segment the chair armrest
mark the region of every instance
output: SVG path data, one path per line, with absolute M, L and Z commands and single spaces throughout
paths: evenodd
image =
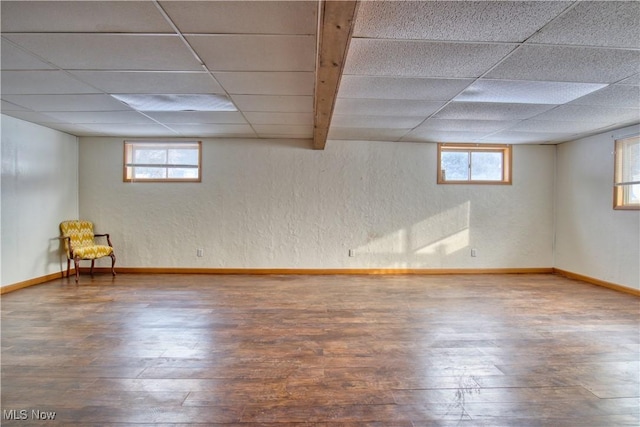
M 109 233 L 106 233 L 102 234 L 94 234 L 94 237 L 106 237 L 109 246 L 112 247 L 112 244 L 110 240 L 110 235 Z

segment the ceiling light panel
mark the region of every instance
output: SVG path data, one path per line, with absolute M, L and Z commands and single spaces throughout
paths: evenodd
M 126 71 L 72 71 L 74 75 L 92 85 L 108 93 L 123 93 L 127 94 L 144 93 L 158 93 L 160 87 L 164 93 L 179 94 L 212 93 L 224 93 L 222 87 L 206 72 L 158 72 L 144 71 L 140 72 Z
M 484 73 L 497 62 L 514 49 L 517 45 L 509 44 L 449 43 L 417 41 L 406 41 L 375 39 L 352 39 L 345 65 L 345 73 L 377 76 L 438 77 L 460 78 L 478 77 Z
M 228 97 L 223 95 L 209 94 L 112 94 L 114 98 L 139 111 L 238 111 Z
M 177 35 L 136 35 L 114 34 L 55 34 L 13 34 L 4 36 L 12 41 L 61 68 L 77 70 L 145 70 L 202 71 L 202 67 Z
M 640 51 L 631 50 L 556 46 L 524 45 L 484 77 L 492 79 L 527 80 L 535 80 L 565 82 L 580 82 L 613 83 L 637 73 L 640 56 Z
M 2 9 L 1 27 L 3 32 L 46 32 L 51 33 L 62 32 L 67 33 L 74 32 L 93 33 L 97 32 L 120 33 L 171 33 L 172 29 L 151 1 L 40 1 L 34 2 L 26 1 L 2 1 L 1 5 Z
M 602 88 L 607 84 L 556 82 L 509 80 L 488 80 L 484 79 L 475 82 L 454 98 L 454 101 L 467 102 L 486 102 L 509 103 L 538 104 L 563 104 Z
M 512 104 L 490 103 L 480 103 L 452 102 L 432 117 L 437 119 L 490 120 L 507 121 L 512 120 L 525 119 L 537 115 L 554 107 L 553 105 L 539 104 Z
M 449 100 L 474 81 L 473 79 L 438 79 L 402 77 L 404 78 L 349 75 L 343 75 L 340 82 L 338 97 L 349 98 L 405 99 L 409 100 L 444 101 Z
M 491 41 L 522 42 L 572 3 L 567 1 L 537 2 L 538 1 L 464 2 L 449 1 L 445 2 L 423 1 L 365 1 L 360 4 L 354 33 L 354 37 L 366 37 L 392 39 L 414 39 L 472 41 Z
M 182 33 L 221 34 L 315 34 L 317 27 L 317 13 L 318 5 L 316 1 L 270 1 L 266 2 L 258 1 L 163 1 L 159 3 Z
M 348 115 L 367 115 L 374 116 L 378 115 L 395 116 L 422 116 L 423 118 L 435 112 L 444 105 L 444 101 L 433 102 L 420 100 L 386 99 L 368 99 L 346 98 L 337 98 L 333 114 Z
M 640 48 L 640 1 L 587 1 L 580 2 L 569 11 L 531 37 L 530 42 L 538 43 L 617 47 Z

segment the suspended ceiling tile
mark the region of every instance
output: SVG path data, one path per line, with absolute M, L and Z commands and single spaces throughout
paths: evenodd
M 282 124 L 287 125 L 313 125 L 313 119 L 314 121 L 313 113 L 282 113 L 260 112 L 246 112 L 244 115 L 249 122 L 253 125 L 273 124 L 276 125 Z
M 120 33 L 140 33 L 144 32 L 155 33 L 163 33 L 172 32 L 172 29 L 152 2 L 147 1 L 1 1 L 2 13 L 1 26 L 3 32 L 63 32 L 67 33 L 76 32 L 93 33 L 97 32 Z
M 314 95 L 315 76 L 313 72 L 237 72 L 233 73 L 225 72 L 218 72 L 213 74 L 226 91 L 231 94 L 256 95 Z
M 371 76 L 343 75 L 340 84 L 338 96 L 345 98 L 409 99 L 432 101 L 445 101 L 449 100 L 474 81 L 473 79 L 445 79 L 378 77 Z
M 168 70 L 201 71 L 202 67 L 177 35 L 136 35 L 114 34 L 13 34 L 6 37 L 12 41 L 61 68 L 79 70 Z
M 525 119 L 537 115 L 554 107 L 554 105 L 538 104 L 522 104 L 478 103 L 453 102 L 445 107 L 433 117 L 437 119 L 490 120 L 507 121 L 512 120 Z
M 51 70 L 49 71 L 37 71 L 2 71 L 1 76 L 3 94 L 72 94 L 95 93 L 101 93 L 100 91 L 72 77 L 68 74 L 62 71 Z
M 161 1 L 161 5 L 182 33 L 216 34 L 316 34 L 318 1 L 179 1 Z
M 455 101 L 466 102 L 489 102 L 535 104 L 563 104 L 602 88 L 607 84 L 593 83 L 582 83 L 512 80 L 492 80 L 482 79 L 473 83 L 460 94 L 454 98 Z
M 454 132 L 463 129 L 475 132 L 494 132 L 508 127 L 518 123 L 517 121 L 499 120 L 466 120 L 444 119 L 438 119 L 430 118 L 419 126 L 416 130 L 425 130 Z
M 192 111 L 178 111 L 176 112 L 145 112 L 145 114 L 157 121 L 167 124 L 200 124 L 215 123 L 238 124 L 248 124 L 240 112 L 232 112 Z
M 160 92 L 168 94 L 221 93 L 224 92 L 220 85 L 206 72 L 172 72 L 166 71 L 158 72 L 112 71 L 73 71 L 74 74 L 84 81 L 108 93 L 118 93 L 122 94 L 143 93 L 155 94 Z
M 365 115 L 374 116 L 378 115 L 397 116 L 419 116 L 426 117 L 436 111 L 444 105 L 444 101 L 433 102 L 420 100 L 386 99 L 369 99 L 337 98 L 333 114 L 346 115 Z
M 606 122 L 599 122 L 587 121 L 583 122 L 563 121 L 547 121 L 532 119 L 522 121 L 507 129 L 509 131 L 523 132 L 564 133 L 572 134 L 579 133 L 588 132 L 607 127 L 610 124 Z
M 608 122 L 612 124 L 634 120 L 640 121 L 640 109 L 615 107 L 609 106 L 575 105 L 561 105 L 554 109 L 541 114 L 535 117 L 536 120 L 553 121 L 558 121 L 562 122 L 569 121 L 584 122 L 593 121 Z
M 286 125 L 253 125 L 253 127 L 259 136 L 267 134 L 274 135 L 295 135 L 299 137 L 305 137 L 303 138 L 311 137 L 313 133 L 313 126 L 309 125 Z
M 441 77 L 453 78 L 462 77 L 478 77 L 484 73 L 492 66 L 517 46 L 513 44 L 448 43 L 441 42 L 407 41 L 372 39 L 352 39 L 344 70 L 345 74 L 356 74 L 378 76 Z
M 18 48 L 8 41 L 3 38 L 1 44 L 0 51 L 2 55 L 0 65 L 3 71 L 8 70 L 42 70 L 53 69 L 53 67 L 37 58 L 37 57 Z
M 629 85 L 640 86 L 640 74 L 636 74 L 632 76 L 631 76 L 620 81 L 618 84 Z
M 88 94 L 74 95 L 3 95 L 3 99 L 18 105 L 37 111 L 104 111 L 132 111 L 127 106 L 108 95 Z
M 421 123 L 426 118 L 423 116 L 416 117 L 396 116 L 371 116 L 349 115 L 344 115 L 334 114 L 331 122 L 332 126 L 340 127 L 355 128 L 361 127 L 368 128 L 378 128 L 401 129 L 413 128 Z
M 563 142 L 575 139 L 575 137 L 570 134 L 564 133 L 557 133 L 549 132 L 545 133 L 541 132 L 526 132 L 505 131 L 497 133 L 485 137 L 484 141 L 488 142 L 507 143 L 534 143 L 557 142 Z
M 396 142 L 411 129 L 382 129 L 360 128 L 350 128 L 331 126 L 328 137 L 328 139 L 335 140 L 339 140 L 388 141 Z
M 121 136 L 126 135 L 130 137 L 175 137 L 179 136 L 176 132 L 164 126 L 157 124 L 84 124 L 81 126 L 91 132 L 107 136 Z
M 550 2 L 522 1 L 484 2 L 460 1 L 439 2 L 429 1 L 410 1 L 406 2 L 386 1 L 366 1 L 361 3 L 353 36 L 392 39 L 408 39 L 478 41 L 491 41 L 522 42 L 568 6 L 571 2 L 554 1 Z
M 416 128 L 412 131 L 403 137 L 400 141 L 407 142 L 466 142 L 477 142 L 482 137 L 488 133 L 484 132 L 452 131 L 440 131 Z
M 248 112 L 257 112 L 261 111 L 276 112 L 303 112 L 312 113 L 314 107 L 313 96 L 286 96 L 264 95 L 232 95 L 231 97 L 234 103 L 241 111 Z
M 3 114 L 23 120 L 30 122 L 39 124 L 43 124 L 47 126 L 51 123 L 59 123 L 64 121 L 55 118 L 47 114 L 40 113 L 31 111 L 17 111 L 13 110 L 5 111 L 3 109 L 2 114 Z
M 124 123 L 127 124 L 136 124 L 153 123 L 153 121 L 146 117 L 144 115 L 134 111 L 115 111 L 93 112 L 76 111 L 74 112 L 49 112 L 48 115 L 64 122 L 78 124 L 91 124 L 95 123 L 112 124 Z
M 590 1 L 579 3 L 569 11 L 547 26 L 543 28 L 528 41 L 535 43 L 541 43 L 575 45 L 619 47 L 640 48 L 640 3 L 636 1 Z
M 571 104 L 582 105 L 602 105 L 619 107 L 640 108 L 640 87 L 636 86 L 618 85 L 611 85 L 598 91 L 572 101 Z
M 189 43 L 211 71 L 315 71 L 315 56 L 316 40 L 314 36 L 264 35 L 195 35 L 186 37 Z
M 640 52 L 632 50 L 557 46 L 524 45 L 485 76 L 494 79 L 533 80 L 564 82 L 581 82 L 612 83 L 637 73 L 638 65 L 640 61 Z
M 48 123 L 46 126 L 49 128 L 57 130 L 76 136 L 101 136 L 101 133 L 91 131 L 80 125 L 64 123 Z
M 256 137 L 256 135 L 252 128 L 247 124 L 171 124 L 170 127 L 183 136 L 196 137 L 205 137 L 209 136 L 214 137 Z
M 6 101 L 4 100 L 0 100 L 0 110 L 3 114 L 4 113 L 8 111 L 28 111 L 28 109 Z

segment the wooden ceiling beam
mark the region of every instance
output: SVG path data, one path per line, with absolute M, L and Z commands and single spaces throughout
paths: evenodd
M 325 147 L 334 107 L 355 21 L 359 2 L 350 0 L 320 0 L 319 9 L 318 42 L 318 57 L 316 63 L 316 73 L 314 107 L 314 125 L 313 148 L 322 151 Z

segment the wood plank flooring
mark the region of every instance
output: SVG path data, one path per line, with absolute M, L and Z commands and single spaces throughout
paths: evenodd
M 99 274 L 92 278 L 83 274 L 77 287 L 73 280 L 61 279 L 1 296 L 2 367 L 1 388 L 2 425 L 174 425 L 461 426 L 640 426 L 640 298 L 553 275 L 365 276 L 297 276 L 117 275 Z M 55 412 L 55 420 L 35 419 Z

